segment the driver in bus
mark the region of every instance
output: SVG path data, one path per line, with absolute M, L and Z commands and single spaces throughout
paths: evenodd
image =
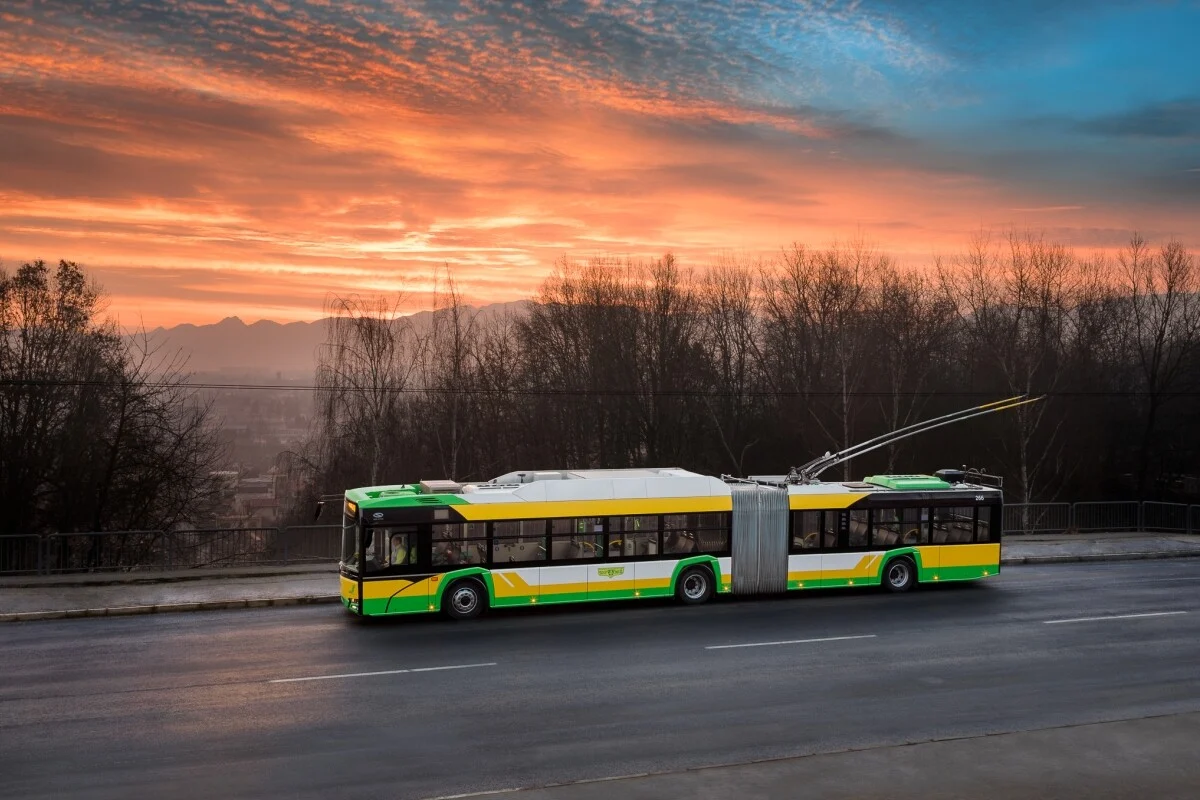
M 394 534 L 390 540 L 391 565 L 407 565 L 409 556 L 408 541 L 407 534 Z

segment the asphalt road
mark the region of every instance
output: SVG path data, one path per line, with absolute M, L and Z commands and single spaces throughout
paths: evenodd
M 679 773 L 693 767 L 865 749 L 857 759 L 826 755 L 825 787 L 875 780 L 863 767 L 886 750 L 897 765 L 910 755 L 937 769 L 937 751 L 888 747 L 945 738 L 976 744 L 955 762 L 955 780 L 1009 774 L 1054 752 L 1063 771 L 1044 769 L 1047 781 L 1080 781 L 1076 772 L 1098 758 L 1112 773 L 1099 788 L 1129 797 L 1178 758 L 1179 738 L 1195 743 L 1200 713 L 1200 559 L 1008 568 L 999 578 L 978 584 L 938 587 L 903 596 L 839 591 L 763 600 L 725 600 L 689 609 L 662 602 L 503 612 L 470 624 L 418 618 L 363 625 L 330 606 L 7 624 L 0 633 L 0 797 L 298 797 L 419 798 L 650 772 L 682 774 L 703 787 L 706 772 Z M 1054 731 L 1105 731 L 1106 720 L 1140 727 L 1116 737 L 1046 750 Z M 1200 763 L 1192 756 L 1173 768 L 1178 785 L 1200 786 Z M 900 797 L 908 790 L 879 773 L 878 797 Z M 1119 751 L 1137 741 L 1137 757 Z M 773 769 L 778 763 L 734 769 Z

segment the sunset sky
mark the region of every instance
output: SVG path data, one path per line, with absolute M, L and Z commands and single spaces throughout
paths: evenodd
M 0 4 L 0 257 L 7 268 L 33 258 L 76 260 L 95 271 L 122 324 L 314 319 L 328 293 L 408 291 L 414 309 L 427 303 L 430 274 L 446 263 L 473 303 L 531 296 L 557 257 L 656 256 L 670 249 L 695 266 L 725 255 L 769 254 L 795 240 L 818 246 L 860 235 L 912 265 L 961 249 L 975 230 L 1032 229 L 1085 252 L 1119 245 L 1135 227 L 1154 241 L 1174 237 L 1200 248 L 1200 0 L 1150 2 L 801 0 L 432 2 L 304 0 L 6 0 Z

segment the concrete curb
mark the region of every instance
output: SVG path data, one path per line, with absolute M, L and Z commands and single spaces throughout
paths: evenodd
M 287 598 L 269 598 L 209 601 L 106 608 L 21 612 L 0 614 L 0 623 L 113 616 L 141 615 L 145 614 L 238 609 L 338 603 L 341 598 L 337 595 L 321 595 Z

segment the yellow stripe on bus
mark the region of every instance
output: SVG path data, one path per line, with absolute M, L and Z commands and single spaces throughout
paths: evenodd
M 427 595 L 432 585 L 436 588 L 436 582 L 427 576 L 416 580 L 401 578 L 382 580 L 370 580 L 364 582 L 364 595 L 367 600 L 387 599 L 402 591 L 405 597 L 412 596 L 422 597 Z M 341 576 L 341 596 L 350 599 L 357 599 L 357 581 Z
M 996 543 L 981 544 L 942 545 L 938 548 L 940 555 L 940 567 L 983 566 L 999 564 L 1000 555 L 1000 544 Z
M 838 493 L 836 494 L 794 494 L 789 496 L 789 509 L 796 510 L 845 509 L 867 495 L 860 493 Z
M 622 516 L 687 513 L 728 512 L 732 507 L 731 496 L 703 496 L 680 498 L 637 498 L 569 501 L 534 501 L 510 503 L 472 503 L 452 506 L 453 510 L 469 521 L 486 521 L 516 519 Z

